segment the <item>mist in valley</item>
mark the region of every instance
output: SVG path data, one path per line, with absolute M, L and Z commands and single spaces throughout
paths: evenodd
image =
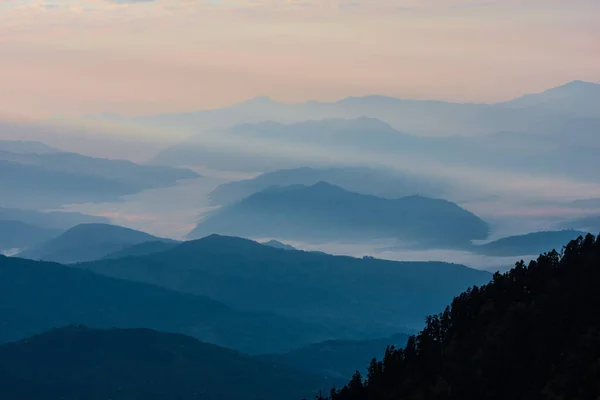
M 291 1 L 5 1 L 0 0 L 0 267 L 0 398 L 9 400 L 132 399 L 284 400 L 477 399 L 589 399 L 599 394 L 600 324 L 592 316 L 599 306 L 600 236 L 600 67 L 598 56 L 600 7 L 592 0 L 515 2 L 505 1 Z

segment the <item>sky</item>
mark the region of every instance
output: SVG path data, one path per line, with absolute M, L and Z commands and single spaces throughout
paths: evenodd
M 378 93 L 411 99 L 438 99 L 462 102 L 495 102 L 546 89 L 575 79 L 600 82 L 600 0 L 157 0 L 153 1 L 101 0 L 0 0 L 0 116 L 34 118 L 56 115 L 84 115 L 106 113 L 141 115 L 222 107 L 263 94 L 284 103 L 310 100 L 333 101 L 344 97 Z

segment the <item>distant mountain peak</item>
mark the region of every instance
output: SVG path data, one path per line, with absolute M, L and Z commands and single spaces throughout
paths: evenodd
M 592 112 L 598 108 L 597 105 L 600 101 L 600 84 L 596 83 L 579 80 L 575 80 L 559 86 L 537 93 L 526 94 L 513 100 L 503 103 L 512 107 L 535 107 L 539 106 L 563 111 L 568 110 L 571 112 Z
M 286 244 L 276 240 L 270 240 L 262 243 L 263 245 L 279 249 L 288 250 L 298 250 L 292 246 Z
M 199 239 L 191 240 L 182 243 L 178 248 L 185 248 L 194 249 L 200 247 L 205 248 L 215 249 L 215 245 L 223 246 L 223 245 L 236 247 L 241 246 L 262 246 L 261 244 L 252 240 L 240 237 L 212 233 Z
M 558 87 L 558 88 L 563 87 L 600 87 L 600 84 L 589 81 L 578 80 L 574 80 L 563 85 Z
M 98 223 L 77 224 L 60 235 L 40 244 L 27 249 L 19 254 L 19 257 L 37 260 L 52 261 L 62 263 L 68 263 L 97 260 L 122 249 L 144 242 L 156 241 L 173 242 L 169 239 L 162 239 L 141 231 L 110 224 Z
M 201 222 L 188 234 L 188 238 L 196 238 L 217 232 L 223 234 L 256 238 L 276 237 L 285 240 L 306 240 L 314 242 L 332 240 L 346 240 L 396 238 L 412 243 L 421 243 L 428 246 L 463 246 L 467 241 L 487 238 L 489 226 L 479 218 L 456 204 L 444 200 L 415 196 L 390 199 L 350 191 L 320 179 L 312 185 L 274 186 L 253 194 L 225 207 Z
M 541 93 L 555 93 L 574 94 L 587 93 L 585 92 L 594 93 L 600 93 L 600 84 L 592 82 L 579 80 L 575 80 L 567 83 L 547 90 Z
M 242 103 L 247 105 L 249 104 L 260 105 L 264 105 L 277 104 L 279 103 L 268 96 L 264 95 L 259 95 L 261 96 L 254 97 Z
M 312 192 L 316 191 L 324 193 L 352 193 L 338 186 L 322 180 L 312 185 L 306 187 L 306 191 Z
M 309 187 L 316 188 L 327 188 L 329 189 L 334 188 L 342 190 L 344 189 L 339 188 L 339 187 L 322 180 L 318 182 L 311 186 Z

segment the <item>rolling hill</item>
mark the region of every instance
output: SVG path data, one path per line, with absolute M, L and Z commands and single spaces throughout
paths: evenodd
M 204 295 L 235 307 L 251 310 L 272 312 L 281 315 L 327 326 L 341 339 L 379 338 L 401 332 L 407 327 L 421 326 L 424 317 L 445 304 L 467 287 L 488 282 L 492 274 L 459 265 L 440 262 L 398 262 L 327 255 L 322 253 L 282 250 L 244 239 L 214 235 L 198 240 L 185 242 L 170 250 L 145 256 L 77 264 L 74 266 L 113 277 L 155 284 L 179 291 Z
M 180 293 L 151 285 L 115 279 L 79 269 L 58 264 L 0 256 L 0 342 L 14 341 L 55 328 L 71 325 L 81 324 L 94 328 L 149 328 L 168 332 L 183 333 L 207 342 L 253 354 L 285 351 L 315 342 L 334 338 L 325 328 L 268 313 L 240 311 L 206 297 Z
M 59 236 L 19 253 L 19 257 L 37 260 L 58 262 L 62 264 L 96 260 L 103 258 L 110 254 L 140 243 L 160 241 L 170 243 L 174 241 L 167 239 L 161 239 L 143 232 L 118 226 L 106 224 L 82 224 L 68 230 Z
M 214 345 L 203 343 L 191 337 L 179 334 L 165 333 L 147 329 L 121 329 L 99 330 L 74 326 L 54 330 L 14 343 L 0 345 L 0 397 L 4 400 L 30 399 L 43 400 L 76 399 L 104 400 L 159 399 L 180 399 L 235 400 L 242 399 L 270 400 L 295 399 L 314 397 L 318 390 L 324 388 L 324 381 L 312 375 L 285 368 L 272 366 L 257 359 Z
M 523 235 L 513 236 L 502 238 L 486 244 L 472 247 L 475 252 L 489 256 L 505 257 L 508 256 L 519 256 L 534 255 L 549 251 L 553 249 L 560 251 L 564 244 L 587 234 L 586 232 L 571 230 L 562 230 L 560 231 L 549 231 L 535 232 Z
M 488 236 L 488 225 L 476 216 L 451 202 L 418 196 L 412 196 L 399 199 L 386 199 L 349 192 L 323 181 L 308 187 L 301 185 L 271 188 L 252 195 L 238 202 L 220 209 L 214 214 L 201 221 L 187 237 L 199 238 L 213 233 L 246 237 L 272 237 L 319 242 L 348 240 L 353 241 L 387 238 L 399 239 L 408 246 L 423 247 L 450 247 L 467 245 L 471 240 L 484 239 Z

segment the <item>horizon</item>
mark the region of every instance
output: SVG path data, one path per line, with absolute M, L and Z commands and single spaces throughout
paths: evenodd
M 462 103 L 494 103 L 541 91 L 575 80 L 600 82 L 600 59 L 593 50 L 600 47 L 600 11 L 593 0 L 516 2 L 505 0 L 476 1 L 464 0 L 433 1 L 385 0 L 373 2 L 334 0 L 324 2 L 264 0 L 256 2 L 208 1 L 0 0 L 0 22 L 4 27 L 0 57 L 0 84 L 6 89 L 0 96 L 0 114 L 38 119 L 58 115 L 82 115 L 115 114 L 133 116 L 216 109 L 264 95 L 283 103 L 324 102 L 376 94 L 398 98 L 421 100 L 430 99 Z
M 236 102 L 213 108 L 196 108 L 184 109 L 172 112 L 157 112 L 150 114 L 130 115 L 111 112 L 102 112 L 93 114 L 69 115 L 64 113 L 35 118 L 19 115 L 4 115 L 0 112 L 0 122 L 27 123 L 48 123 L 72 119 L 77 122 L 77 118 L 109 118 L 114 117 L 121 118 L 139 118 L 166 115 L 191 114 L 198 112 L 206 112 L 220 110 L 243 105 L 259 101 L 288 106 L 294 106 L 314 104 L 321 105 L 335 104 L 354 99 L 378 98 L 401 101 L 443 103 L 461 105 L 499 105 L 523 98 L 529 95 L 539 95 L 557 89 L 565 88 L 573 84 L 580 84 L 600 86 L 600 82 L 589 81 L 574 79 L 561 84 L 543 89 L 537 92 L 524 92 L 515 97 L 511 97 L 494 102 L 466 102 L 429 98 L 420 99 L 400 97 L 377 93 L 358 94 L 346 96 L 328 101 L 323 101 L 311 99 L 300 101 L 283 101 L 271 96 L 261 94 Z M 363 118 L 374 119 L 388 124 L 380 118 L 365 116 L 350 118 L 337 118 L 333 117 L 307 120 L 302 122 L 308 122 L 326 120 L 355 120 Z M 275 121 L 265 120 L 264 122 L 272 122 L 290 126 L 290 123 L 283 123 Z M 261 122 L 248 124 L 258 124 Z

